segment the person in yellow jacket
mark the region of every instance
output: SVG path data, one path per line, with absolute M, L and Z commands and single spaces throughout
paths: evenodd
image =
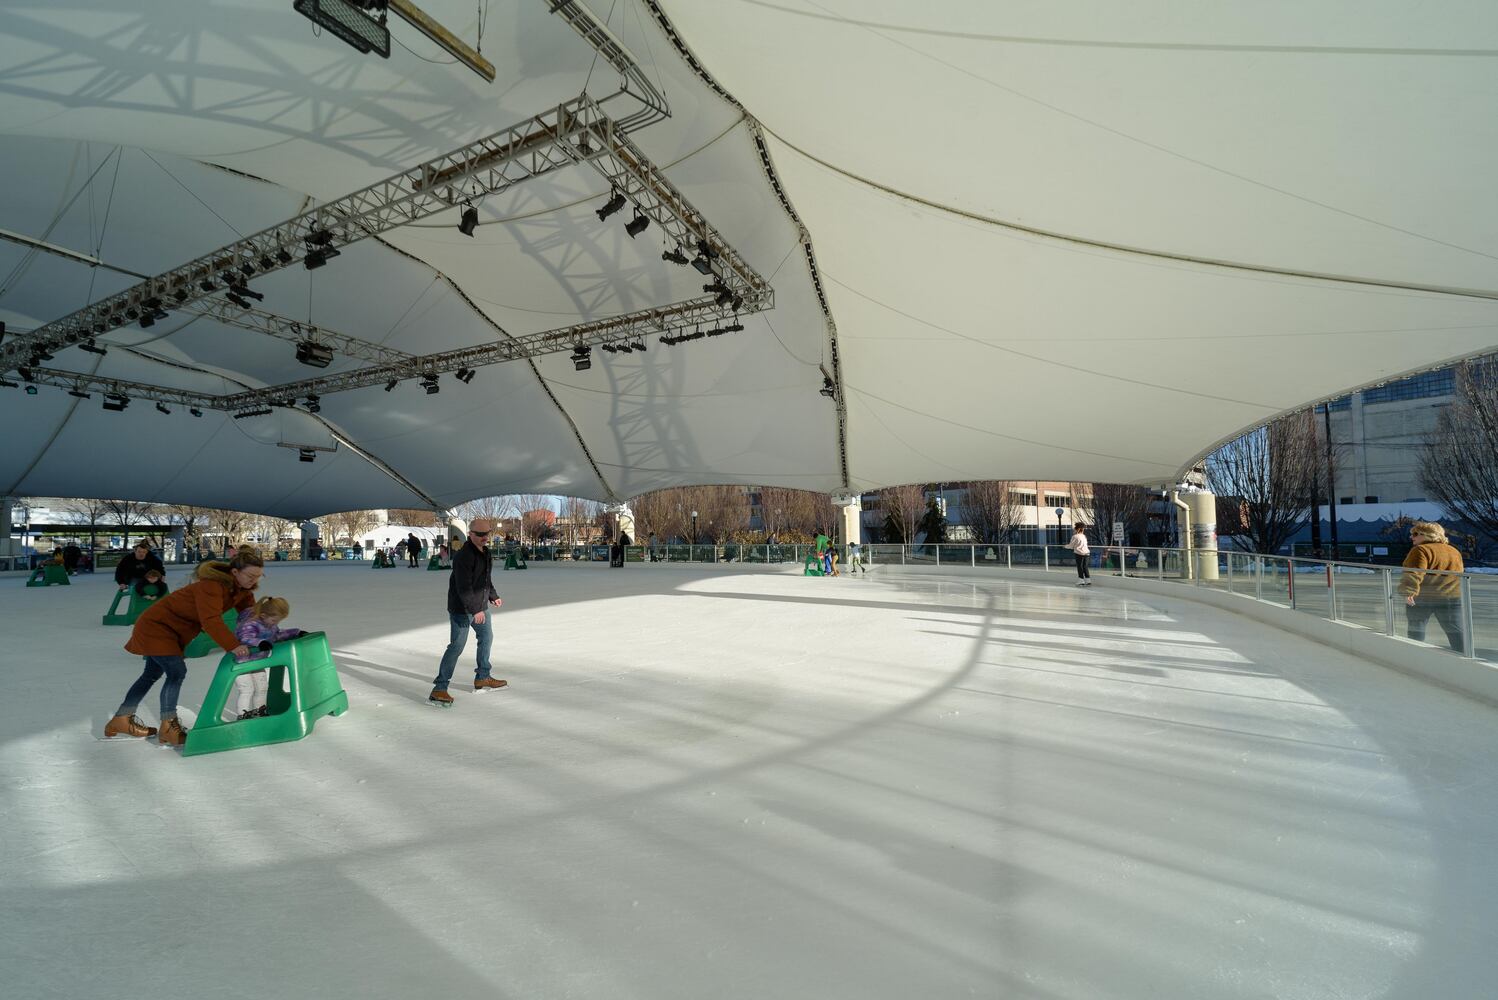
M 1414 640 L 1424 642 L 1428 621 L 1433 615 L 1438 619 L 1452 649 L 1461 653 L 1464 647 L 1460 603 L 1461 576 L 1455 575 L 1465 571 L 1461 554 L 1448 542 L 1442 525 L 1428 522 L 1416 522 L 1411 529 L 1412 548 L 1403 563 L 1404 569 L 1398 588 L 1407 605 L 1407 636 Z

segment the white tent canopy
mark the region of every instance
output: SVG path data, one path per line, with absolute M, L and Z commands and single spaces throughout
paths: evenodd
M 164 415 L 139 402 L 119 414 L 51 387 L 0 390 L 0 494 L 129 496 L 305 516 L 348 507 L 450 505 L 484 494 L 537 491 L 616 499 L 676 483 L 765 483 L 826 490 L 967 477 L 1164 482 L 1218 441 L 1314 400 L 1498 346 L 1498 117 L 1498 9 L 1489 3 L 1192 9 L 1162 3 L 1037 5 L 895 0 L 593 0 L 588 4 L 666 97 L 672 114 L 630 137 L 774 290 L 774 305 L 728 336 L 622 354 L 594 352 L 592 369 L 577 372 L 564 353 L 482 367 L 469 385 L 444 376 L 435 396 L 410 383 L 327 394 L 317 414 L 279 407 L 267 417 Z M 0 243 L 0 318 L 21 335 L 141 280 L 577 97 L 612 93 L 618 76 L 543 0 L 490 2 L 481 47 L 499 74 L 489 85 L 394 17 L 391 59 L 361 55 L 276 0 L 149 0 L 92 9 L 34 1 L 0 12 L 0 230 L 102 261 L 102 266 L 14 241 Z M 701 274 L 664 262 L 657 227 L 634 239 L 593 213 L 610 193 L 600 174 L 578 165 L 483 199 L 475 238 L 457 232 L 457 209 L 361 241 L 315 272 L 296 266 L 254 279 L 264 309 L 412 355 L 480 345 L 700 296 Z M 308 377 L 288 342 L 175 311 L 148 330 L 126 325 L 98 338 L 108 356 L 60 350 L 50 367 L 222 395 Z M 471 44 L 480 36 L 472 0 L 424 0 L 420 6 Z M 287 445 L 337 448 L 307 464 Z M 835 376 L 837 399 L 820 394 L 824 371 Z M 328 373 L 368 364 L 339 355 Z

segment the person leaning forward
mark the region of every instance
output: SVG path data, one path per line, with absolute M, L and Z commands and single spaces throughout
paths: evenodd
M 447 602 L 450 624 L 450 641 L 444 653 L 429 701 L 449 708 L 454 700 L 447 690 L 459 657 L 465 648 L 470 628 L 477 634 L 477 643 L 474 691 L 506 687 L 507 680 L 492 678 L 489 655 L 493 637 L 489 608 L 499 608 L 502 603 L 492 583 L 492 559 L 488 547 L 488 540 L 493 531 L 493 521 L 476 518 L 469 530 L 466 543 L 453 555 Z
M 138 617 L 125 650 L 145 657 L 145 667 L 104 729 L 104 737 L 148 737 L 158 731 L 143 724 L 134 713 L 155 682 L 166 676 L 160 695 L 161 726 L 157 741 L 163 745 L 184 745 L 186 734 L 177 719 L 177 702 L 187 670 L 184 654 L 186 646 L 203 630 L 222 648 L 241 657 L 249 652 L 221 618 L 231 608 L 242 610 L 253 605 L 253 593 L 263 574 L 263 559 L 255 552 L 237 554 L 228 562 L 200 563 L 196 581 L 161 598 Z

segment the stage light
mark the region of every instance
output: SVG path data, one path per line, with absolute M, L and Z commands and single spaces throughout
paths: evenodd
M 217 290 L 217 287 L 210 278 L 205 277 L 199 284 L 200 289 L 205 292 L 210 293 Z
M 643 339 L 636 338 L 630 345 L 633 350 L 637 352 L 644 352 L 646 349 L 646 345 Z
M 836 393 L 834 384 L 830 377 L 824 376 L 824 383 L 821 389 L 819 390 L 820 394 L 829 398 L 834 398 Z
M 457 380 L 466 384 L 471 383 L 476 374 L 475 370 L 463 368 L 457 371 L 456 376 Z
M 201 418 L 203 414 L 201 410 L 195 407 L 189 409 L 190 414 L 195 417 Z
M 277 261 L 283 265 L 289 264 L 294 260 L 293 256 L 283 247 L 277 249 L 275 256 Z
M 19 366 L 17 371 L 23 381 L 30 382 L 34 381 L 33 374 L 27 366 Z
M 304 242 L 317 247 L 325 247 L 331 243 L 333 237 L 330 231 L 324 229 L 311 231 L 307 237 L 305 237 Z
M 309 270 L 317 269 L 325 265 L 330 258 L 342 255 L 340 251 L 332 247 L 325 247 L 320 249 L 309 252 L 304 259 L 304 266 Z
M 180 304 L 187 300 L 189 293 L 185 288 L 178 288 L 171 293 L 174 300 Z
M 0 387 L 7 388 L 19 388 L 20 384 L 7 380 L 0 376 Z
M 571 358 L 576 371 L 584 371 L 591 368 L 591 349 L 583 345 L 577 345 L 574 349 Z
M 139 310 L 133 305 L 131 305 L 123 312 L 126 318 L 133 321 L 139 318 L 141 314 Z
M 139 325 L 143 329 L 148 329 L 154 326 L 156 319 L 154 314 L 149 312 L 141 316 Z
M 476 208 L 469 204 L 462 213 L 460 222 L 458 228 L 461 234 L 472 238 L 478 222 L 478 214 Z
M 725 288 L 717 294 L 715 301 L 718 306 L 725 306 L 730 304 L 734 296 L 731 290 Z
M 731 299 L 730 306 L 732 310 L 736 313 L 741 309 L 744 301 L 742 295 L 734 294 Z
M 676 248 L 662 253 L 662 259 L 683 266 L 689 265 L 690 261 L 681 250 L 679 244 Z
M 309 463 L 314 462 L 316 457 L 316 453 L 314 449 L 308 448 L 300 448 L 298 452 L 299 461 Z
M 617 353 L 620 349 L 612 344 L 601 344 L 602 350 L 609 353 Z
M 611 197 L 596 213 L 599 220 L 603 221 L 623 208 L 626 203 L 625 196 L 617 190 L 613 188 Z
M 421 384 L 427 395 L 437 394 L 440 390 L 440 385 L 437 377 L 434 373 L 433 375 L 422 376 Z
M 119 394 L 106 394 L 102 403 L 102 408 L 107 411 L 116 412 L 123 412 L 130 403 L 129 397 Z
M 308 412 L 314 414 L 320 412 L 320 397 L 314 394 L 309 394 L 305 400 L 305 405 Z
M 691 262 L 693 267 L 705 275 L 713 273 L 712 268 L 712 263 L 719 255 L 705 239 L 699 239 L 696 244 L 698 255 Z
M 35 396 L 39 393 L 36 385 L 27 385 L 25 388 L 25 393 L 31 396 Z
M 259 259 L 259 263 L 262 270 L 269 271 L 276 267 L 276 261 L 268 254 L 262 254 Z
M 90 338 L 77 345 L 80 350 L 92 354 L 103 356 L 107 354 L 107 349 L 98 347 L 93 339 Z
M 734 323 L 722 328 L 726 332 L 741 332 L 744 330 L 744 326 L 736 318 Z
M 385 386 L 385 391 L 390 392 L 394 390 L 398 384 L 399 379 L 390 379 Z
M 107 331 L 107 326 L 101 322 L 95 322 L 92 327 L 93 331 L 96 335 L 101 335 Z
M 244 274 L 246 278 L 253 276 L 256 272 L 254 265 L 247 260 L 240 263 L 239 270 Z
M 295 356 L 297 361 L 306 365 L 318 368 L 327 368 L 334 358 L 334 352 L 328 347 L 308 340 L 297 343 Z
M 155 408 L 158 412 L 169 415 L 172 411 L 159 401 L 155 403 Z
M 634 238 L 649 227 L 650 221 L 637 207 L 633 219 L 624 227 L 629 237 Z
M 92 394 L 75 389 L 68 390 L 68 395 L 82 399 L 90 399 Z
M 263 301 L 264 295 L 250 288 L 241 281 L 232 287 L 232 291 L 239 296 L 249 298 L 258 301 Z
M 225 296 L 230 302 L 240 308 L 247 310 L 251 308 L 250 303 L 241 297 L 234 291 L 228 291 Z

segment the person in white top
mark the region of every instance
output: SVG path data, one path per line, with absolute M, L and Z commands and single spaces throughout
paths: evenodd
M 1073 552 L 1075 556 L 1077 573 L 1079 578 L 1077 586 L 1091 586 L 1090 571 L 1088 566 L 1090 551 L 1085 533 L 1087 526 L 1079 523 L 1074 526 L 1074 534 L 1065 547 Z

